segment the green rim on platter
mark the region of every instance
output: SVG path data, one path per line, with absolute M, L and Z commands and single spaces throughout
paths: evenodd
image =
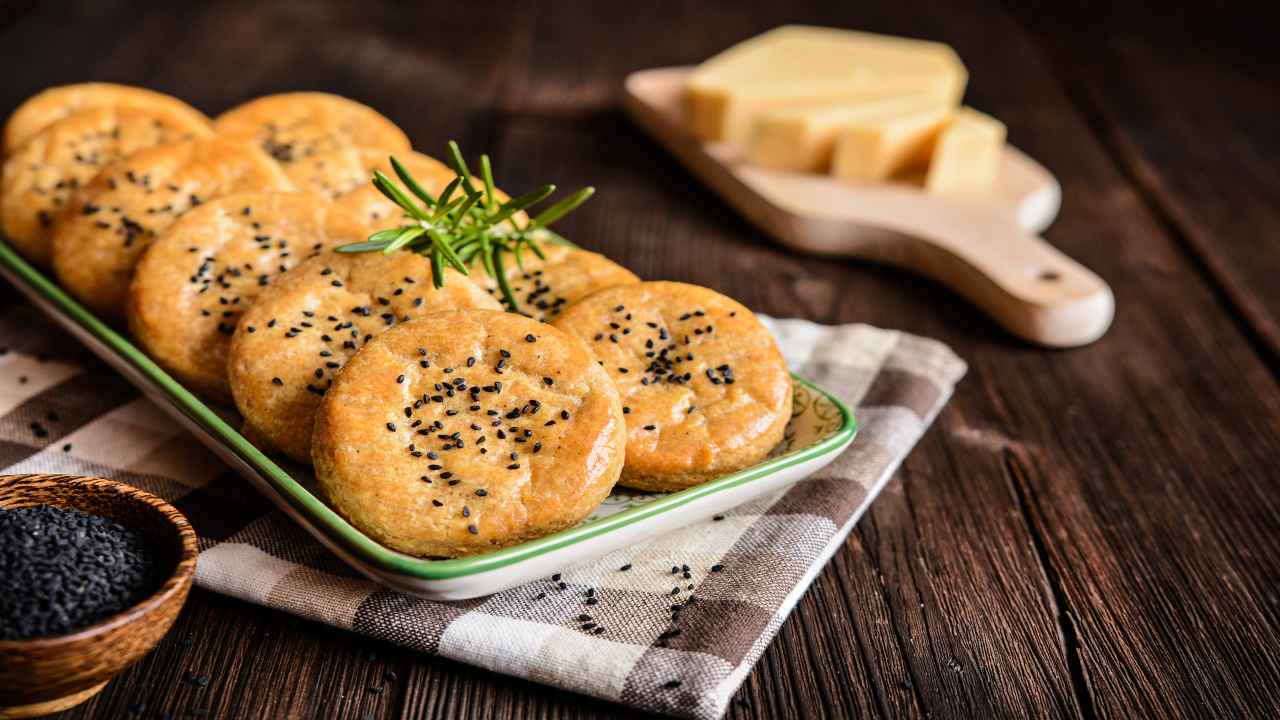
M 752 467 L 544 537 L 482 555 L 456 559 L 434 560 L 412 557 L 384 547 L 355 528 L 244 437 L 201 400 L 176 381 L 120 333 L 93 315 L 0 238 L 0 262 L 18 279 L 125 360 L 159 389 L 179 411 L 219 440 L 331 540 L 358 559 L 382 570 L 426 580 L 445 580 L 490 571 L 590 539 L 661 513 L 674 511 L 697 499 L 733 488 L 822 456 L 848 443 L 856 432 L 857 424 L 851 409 L 836 397 L 793 373 L 792 378 L 832 404 L 840 412 L 840 426 L 816 443 L 769 459 Z

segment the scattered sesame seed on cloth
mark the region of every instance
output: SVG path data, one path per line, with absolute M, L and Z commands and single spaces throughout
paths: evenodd
M 201 538 L 196 583 L 205 588 L 422 651 L 653 712 L 710 720 L 722 717 L 736 691 L 805 590 L 943 406 L 967 366 L 937 341 L 862 325 L 824 326 L 805 321 L 765 319 L 793 370 L 855 406 L 861 430 L 852 447 L 813 478 L 690 526 L 490 597 L 458 602 L 437 602 L 405 596 L 364 579 L 323 548 L 128 384 L 27 304 L 0 306 L 0 400 L 0 473 L 51 472 L 94 475 L 121 480 L 164 497 L 186 513 Z

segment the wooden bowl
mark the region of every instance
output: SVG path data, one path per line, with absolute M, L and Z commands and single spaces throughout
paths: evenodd
M 171 569 L 168 578 L 156 592 L 129 609 L 69 634 L 23 640 L 0 640 L 0 719 L 35 717 L 75 706 L 99 692 L 109 680 L 145 655 L 167 633 L 185 601 L 192 581 L 198 552 L 195 532 L 182 514 L 167 502 L 126 484 L 100 478 L 62 475 L 0 475 L 0 507 L 15 508 L 45 505 L 78 510 L 106 517 L 144 534 L 162 564 Z

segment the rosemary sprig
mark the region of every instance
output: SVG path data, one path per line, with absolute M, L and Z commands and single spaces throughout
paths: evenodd
M 556 190 L 555 185 L 546 185 L 500 203 L 496 195 L 490 161 L 487 155 L 480 156 L 479 188 L 457 144 L 451 140 L 448 145 L 447 162 L 456 175 L 435 197 L 421 185 L 394 155 L 389 159 L 392 169 L 403 186 L 381 171 L 374 170 L 372 184 L 403 211 L 405 221 L 398 226 L 373 233 L 366 241 L 338 247 L 336 251 L 346 253 L 376 252 L 389 253 L 404 249 L 421 254 L 430 260 L 434 286 L 440 288 L 444 283 L 444 268 L 451 267 L 466 276 L 477 259 L 488 275 L 495 280 L 508 310 L 519 313 L 518 302 L 505 274 L 505 255 L 512 255 L 518 267 L 523 268 L 525 250 L 545 259 L 540 243 L 566 241 L 547 227 L 581 205 L 595 192 L 593 187 L 585 187 L 561 199 L 528 220 L 522 220 L 520 214 L 550 197 Z

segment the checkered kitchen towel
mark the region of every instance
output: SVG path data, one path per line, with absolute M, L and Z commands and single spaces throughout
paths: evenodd
M 426 652 L 643 709 L 696 718 L 717 718 L 796 602 L 948 398 L 966 365 L 938 342 L 862 325 L 830 327 L 797 320 L 768 321 L 792 367 L 857 407 L 861 430 L 852 448 L 814 478 L 738 508 L 719 521 L 708 521 L 562 572 L 563 592 L 549 580 L 468 602 L 435 602 L 394 593 L 358 576 L 282 515 L 121 379 L 26 304 L 0 309 L 0 463 L 4 473 L 51 472 L 97 475 L 123 480 L 169 499 L 189 516 L 202 539 L 196 582 L 203 587 Z M 671 566 L 689 564 L 695 589 L 672 598 Z M 582 613 L 608 630 L 598 635 L 577 618 Z M 673 623 L 671 605 L 682 598 L 685 606 Z M 586 606 L 588 588 L 597 602 Z

